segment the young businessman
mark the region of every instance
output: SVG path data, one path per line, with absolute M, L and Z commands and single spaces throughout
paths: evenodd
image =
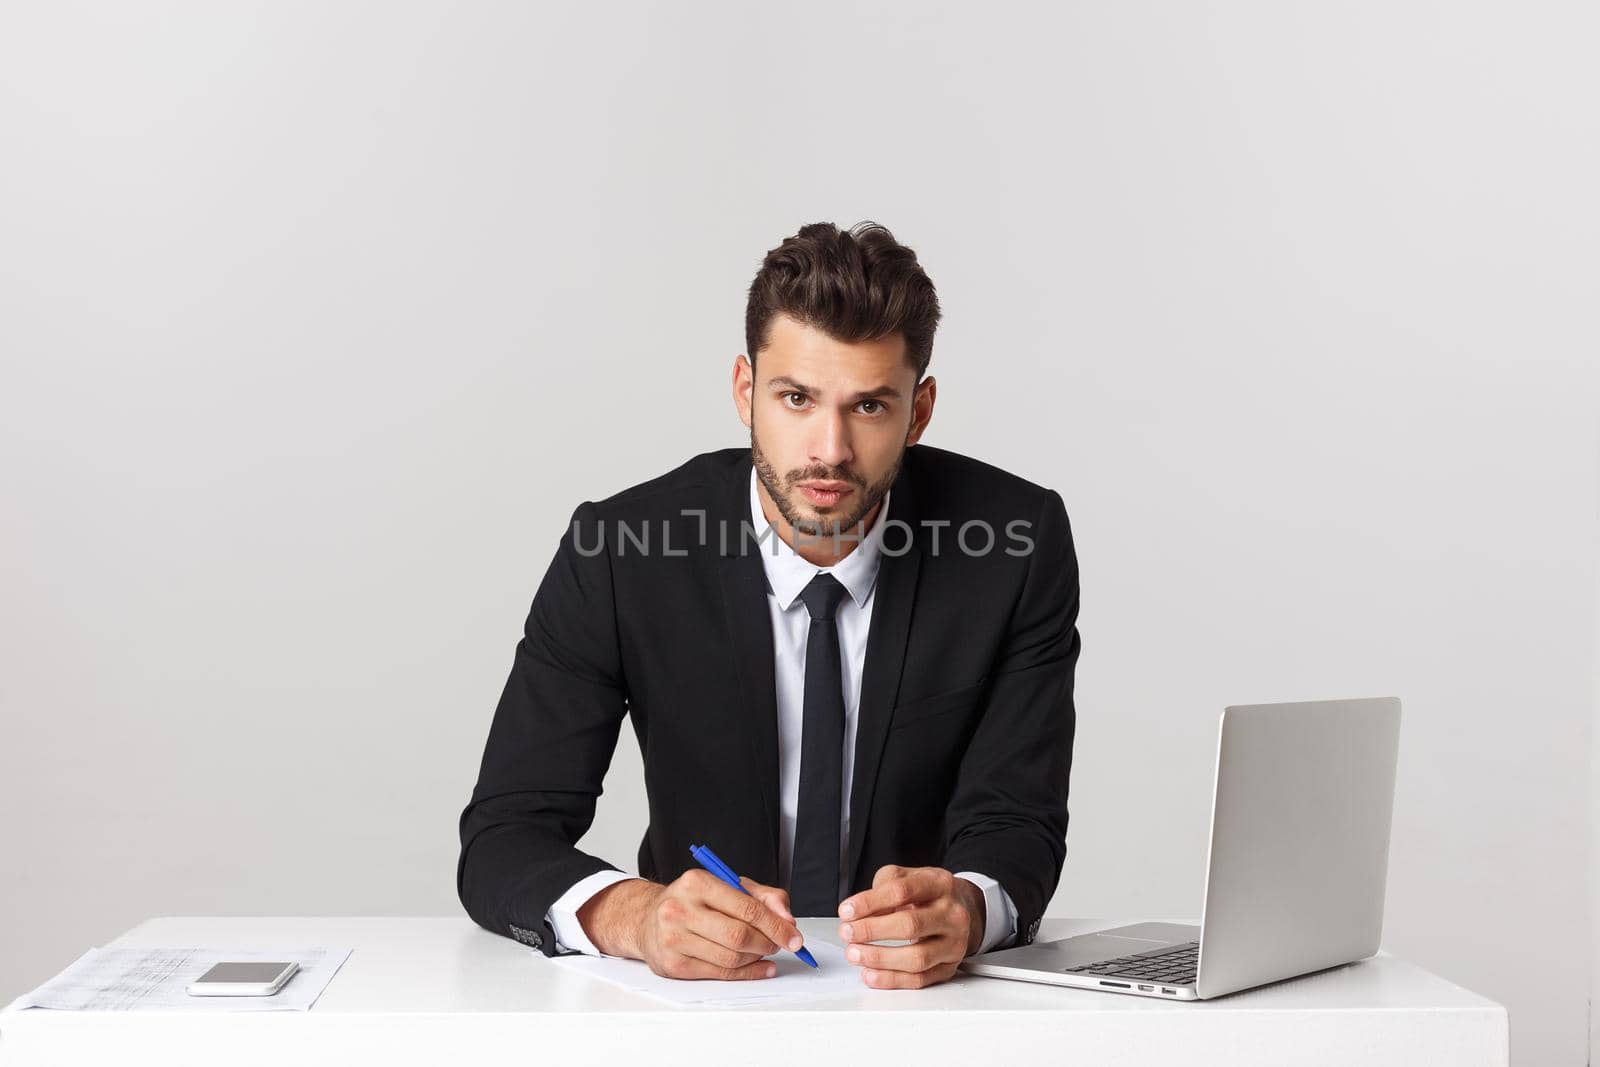
M 745 354 L 734 361 L 731 393 L 751 446 L 709 453 L 605 500 L 579 505 L 536 594 L 486 744 L 478 782 L 460 823 L 459 897 L 475 922 L 553 955 L 578 951 L 641 958 L 658 974 L 687 979 L 760 979 L 776 973 L 767 956 L 800 946 L 795 916 L 837 916 L 846 954 L 869 987 L 911 989 L 949 980 L 965 955 L 1032 941 L 1064 864 L 1078 638 L 1078 567 L 1060 495 L 970 458 L 917 444 L 933 415 L 937 383 L 925 375 L 939 313 L 935 289 L 912 252 L 881 226 L 862 224 L 847 232 L 819 222 L 769 251 L 748 293 Z M 630 718 L 643 755 L 650 823 L 638 853 L 638 879 L 574 847 L 589 827 L 624 715 Z M 697 866 L 688 846 L 707 843 L 742 876 L 747 896 Z

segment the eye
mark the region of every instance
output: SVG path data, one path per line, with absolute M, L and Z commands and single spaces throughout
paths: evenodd
M 861 402 L 858 406 L 863 409 L 863 413 L 869 415 L 874 415 L 879 413 L 884 410 L 884 406 L 880 400 L 869 399 Z
M 797 410 L 804 405 L 808 398 L 803 393 L 791 391 L 783 394 L 781 398 L 785 405 Z

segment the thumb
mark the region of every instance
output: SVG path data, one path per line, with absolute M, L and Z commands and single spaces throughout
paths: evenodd
M 765 885 L 747 877 L 741 877 L 741 883 L 750 894 L 758 899 L 770 909 L 792 922 L 794 918 L 791 910 L 788 892 L 780 888 Z

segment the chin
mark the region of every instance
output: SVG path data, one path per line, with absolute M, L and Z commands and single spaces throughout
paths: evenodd
M 834 512 L 819 512 L 811 502 L 800 498 L 800 494 L 796 493 L 789 500 L 789 507 L 791 512 L 799 517 L 800 521 L 824 521 L 833 516 Z

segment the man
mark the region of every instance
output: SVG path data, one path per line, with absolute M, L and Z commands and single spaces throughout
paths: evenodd
M 704 454 L 657 478 L 577 510 L 535 597 L 487 741 L 477 786 L 461 818 L 460 899 L 476 923 L 553 955 L 578 951 L 643 959 L 657 974 L 686 979 L 762 979 L 776 973 L 769 956 L 801 946 L 795 916 L 836 916 L 846 955 L 870 988 L 918 988 L 950 979 L 966 955 L 1032 941 L 1065 861 L 1079 580 L 1068 520 L 1060 495 L 977 461 L 918 444 L 933 414 L 937 382 L 926 374 L 939 313 L 935 291 L 913 252 L 880 226 L 864 223 L 849 231 L 809 224 L 767 255 L 748 293 L 745 354 L 734 361 L 732 393 L 751 446 Z M 634 877 L 574 847 L 589 827 L 624 715 L 630 717 L 643 755 L 650 819 Z M 689 845 L 706 843 L 741 876 L 747 896 L 698 867 Z

